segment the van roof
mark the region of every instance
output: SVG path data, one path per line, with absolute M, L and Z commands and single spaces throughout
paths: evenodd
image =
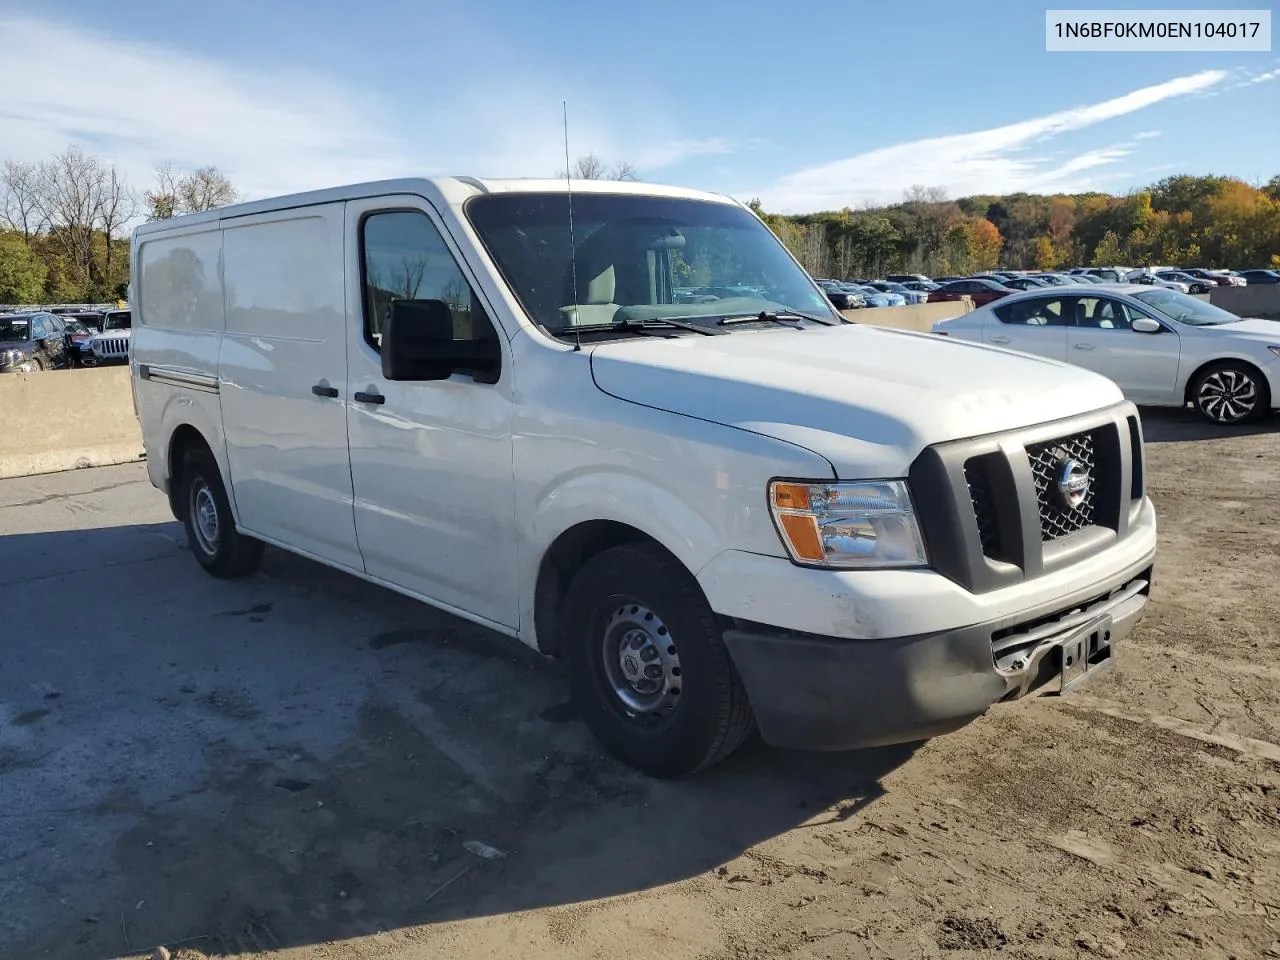
M 540 192 L 567 192 L 566 179 L 536 178 L 486 179 L 459 176 L 453 177 L 395 179 L 354 184 L 235 204 L 209 211 L 145 223 L 134 229 L 135 237 L 173 229 L 287 209 L 384 195 L 403 194 L 419 195 L 439 206 L 457 206 L 474 196 L 503 193 Z M 733 204 L 738 202 L 727 196 L 680 187 L 643 182 L 602 180 L 573 180 L 570 185 L 574 193 L 617 193 L 691 199 Z

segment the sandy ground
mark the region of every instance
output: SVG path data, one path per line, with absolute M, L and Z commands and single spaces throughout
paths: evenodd
M 1188 415 L 1147 413 L 1150 483 L 1163 526 L 1153 607 L 1112 670 L 1073 695 L 1000 705 L 961 732 L 918 746 L 839 755 L 788 754 L 755 744 L 712 773 L 687 783 L 650 782 L 601 756 L 570 710 L 561 669 L 501 639 L 392 594 L 275 551 L 252 580 L 220 583 L 200 572 L 140 465 L 0 482 L 0 958 L 144 956 L 163 943 L 179 958 L 261 956 L 342 960 L 461 958 L 663 958 L 1280 957 L 1280 672 L 1275 571 L 1280 545 L 1280 440 L 1275 422 L 1237 433 L 1203 428 Z

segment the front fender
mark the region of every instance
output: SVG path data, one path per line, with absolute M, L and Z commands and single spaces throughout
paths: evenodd
M 660 543 L 674 555 L 695 575 L 719 551 L 725 532 L 692 504 L 672 490 L 665 488 L 646 478 L 608 468 L 581 471 L 560 481 L 535 500 L 528 536 L 532 554 L 540 558 L 562 533 L 586 519 L 611 521 L 634 527 Z

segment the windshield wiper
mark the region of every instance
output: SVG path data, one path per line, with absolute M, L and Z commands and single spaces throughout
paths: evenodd
M 664 329 L 681 329 L 708 336 L 721 335 L 723 331 L 685 321 L 702 317 L 674 318 L 626 319 L 604 324 L 592 324 L 567 327 L 560 331 L 561 336 L 586 333 L 587 334 L 621 331 L 647 334 L 652 331 Z
M 721 318 L 717 323 L 722 326 L 740 323 L 757 322 L 774 322 L 802 330 L 802 326 L 793 326 L 794 321 L 806 320 L 825 325 L 836 325 L 836 321 L 807 314 L 793 311 L 762 311 L 757 314 L 746 314 Z

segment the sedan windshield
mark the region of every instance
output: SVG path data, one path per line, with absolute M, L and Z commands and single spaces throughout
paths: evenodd
M 570 254 L 570 206 L 566 192 L 494 194 L 471 199 L 465 212 L 510 287 L 532 320 L 554 335 L 566 335 L 576 328 L 676 317 L 686 322 L 711 323 L 723 317 L 782 312 L 811 316 L 828 323 L 841 322 L 828 302 L 768 228 L 743 208 L 724 203 L 631 194 L 575 193 L 572 197 L 573 258 Z
M 1210 326 L 1237 322 L 1241 319 L 1234 314 L 1196 298 L 1172 289 L 1155 287 L 1151 289 L 1136 291 L 1130 295 L 1177 322 L 1195 326 Z
M 26 317 L 18 318 L 0 319 L 0 342 L 26 342 L 29 338 L 30 326 Z

